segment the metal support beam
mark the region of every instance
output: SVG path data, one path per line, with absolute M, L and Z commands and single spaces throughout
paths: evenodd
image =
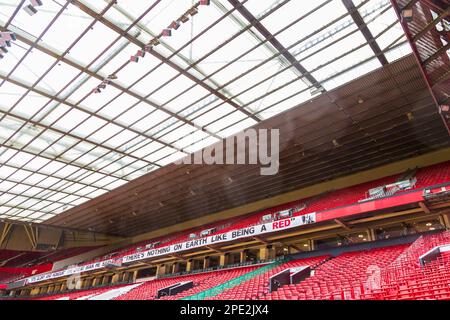
M 245 6 L 241 4 L 238 0 L 228 0 L 232 6 L 267 39 L 288 61 L 309 83 L 315 87 L 320 90 L 325 90 L 320 84 L 296 59 L 272 34 L 251 12 L 247 10 Z
M 260 122 L 261 120 L 256 116 L 252 113 L 239 105 L 235 102 L 229 99 L 223 94 L 219 92 L 184 69 L 177 64 L 162 55 L 155 50 L 151 50 L 149 54 L 150 54 L 162 62 L 174 69 L 174 70 L 188 78 L 198 85 L 232 106 L 254 120 Z M 123 30 L 112 22 L 99 14 L 87 6 L 79 0 L 72 0 L 71 2 L 88 15 L 95 19 L 96 19 L 110 29 L 116 32 L 128 40 L 132 43 L 142 48 L 144 48 L 146 44 L 141 41 L 127 32 Z
M 351 230 L 351 227 L 340 220 L 338 219 L 334 219 L 335 222 L 342 227 L 347 230 Z
M 12 224 L 8 222 L 4 222 L 2 232 L 0 236 L 0 249 L 6 239 L 11 229 L 12 225 Z
M 363 35 L 374 53 L 375 53 L 379 61 L 383 65 L 387 65 L 388 61 L 382 51 L 363 19 L 359 12 L 355 6 L 352 0 L 342 0 L 344 5 L 349 12 L 353 20 L 358 27 L 360 31 Z
M 305 250 L 301 248 L 296 245 L 292 244 L 290 244 L 289 247 L 293 248 L 299 252 L 304 252 Z M 291 253 L 290 251 L 289 253 Z
M 206 248 L 218 253 L 224 253 L 224 251 L 213 247 L 211 246 L 205 246 Z
M 182 261 L 186 261 L 189 259 L 181 255 L 176 254 L 172 254 L 170 255 L 169 256 L 174 258 L 184 260 Z
M 423 61 L 423 65 L 425 65 L 431 62 L 440 56 L 447 53 L 446 52 L 450 49 L 450 42 L 443 46 L 437 51 L 425 60 Z
M 416 42 L 428 32 L 434 28 L 440 21 L 447 17 L 450 13 L 450 5 L 448 8 L 436 17 L 436 18 L 426 25 L 424 29 L 423 29 L 414 36 L 412 37 L 412 41 L 415 42 Z
M 423 202 L 419 202 L 419 206 L 424 212 L 428 214 L 432 212 L 431 211 L 429 207 Z
M 28 237 L 28 239 L 29 239 L 33 249 L 35 249 L 37 246 L 37 241 L 36 236 L 33 230 L 33 226 L 25 225 L 23 225 L 23 226 Z
M 432 84 L 428 75 L 425 69 L 416 45 L 414 41 L 410 30 L 408 25 L 406 21 L 402 21 L 401 14 L 401 10 L 396 0 L 390 0 L 393 8 L 402 27 L 408 41 L 410 45 L 416 61 L 420 67 L 420 70 L 430 93 L 436 108 L 440 111 L 440 104 L 433 89 L 433 84 Z M 440 113 L 441 119 L 443 121 L 444 125 L 447 131 L 450 136 L 450 129 L 444 116 Z
M 267 241 L 260 237 L 255 236 L 252 238 L 262 243 L 267 245 L 271 243 Z

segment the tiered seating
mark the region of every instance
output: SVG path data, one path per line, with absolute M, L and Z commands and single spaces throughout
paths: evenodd
M 176 277 L 151 280 L 121 296 L 117 297 L 115 300 L 155 300 L 158 290 L 177 283 L 187 281 L 194 281 L 194 287 L 179 294 L 173 297 L 166 297 L 161 299 L 179 299 L 205 290 L 237 277 L 258 268 L 256 265 L 251 267 L 247 267 L 228 269 L 191 275 L 180 276 Z
M 450 182 L 450 161 L 441 163 L 423 168 L 421 168 L 418 170 L 416 175 L 417 181 L 415 188 L 422 188 L 434 185 Z
M 331 299 L 359 299 L 364 292 L 373 273 L 389 264 L 405 250 L 406 245 L 399 245 L 366 251 L 362 251 L 345 253 L 335 258 L 331 259 L 314 270 L 314 275 L 297 284 L 284 286 L 273 292 L 261 298 L 270 300 L 281 299 L 295 299 L 308 300 Z
M 60 250 L 51 253 L 47 253 L 47 254 L 39 258 L 35 261 L 32 262 L 35 264 L 42 264 L 52 262 L 54 262 L 66 259 L 94 250 L 100 247 L 101 246 L 95 246 L 93 247 L 78 247 Z
M 264 295 L 268 293 L 269 281 L 270 277 L 288 268 L 292 268 L 300 266 L 309 266 L 314 267 L 327 259 L 327 256 L 322 256 L 318 257 L 295 260 L 285 263 L 264 273 L 244 282 L 239 285 L 229 289 L 216 296 L 211 298 L 213 300 L 242 300 L 261 299 Z
M 0 271 L 0 283 L 2 283 L 4 284 L 18 280 L 25 276 L 23 275 L 25 274 L 17 273 L 12 273 Z
M 217 271 L 212 273 L 210 277 L 207 278 L 202 281 L 199 281 L 198 285 L 190 289 L 173 296 L 162 297 L 161 300 L 174 300 L 193 295 L 206 290 L 222 284 L 230 280 L 252 271 L 258 268 L 258 267 L 253 266 L 251 267 L 235 268 L 228 270 Z
M 11 251 L 15 253 L 12 257 L 4 260 L 8 260 L 5 264 L 1 264 L 2 267 L 24 267 L 28 266 L 35 260 L 45 254 L 41 252 L 29 252 L 15 251 Z
M 301 215 L 313 212 L 320 212 L 335 208 L 354 204 L 365 198 L 367 191 L 372 188 L 395 182 L 404 175 L 398 174 L 347 188 L 328 192 L 319 196 L 303 199 L 254 213 L 241 217 L 230 219 L 226 221 L 220 221 L 167 236 L 143 241 L 139 243 L 123 248 L 116 253 L 115 258 L 119 258 L 129 254 L 136 253 L 138 247 L 143 247 L 147 244 L 155 242 L 161 242 L 156 248 L 189 240 L 189 234 L 194 233 L 198 234 L 202 230 L 216 227 L 218 229 L 216 233 L 221 233 L 258 224 L 260 225 L 262 216 L 275 213 L 281 210 L 289 209 L 306 203 L 307 205 L 305 209 L 295 214 Z M 450 161 L 424 168 L 418 169 L 415 173 L 417 180 L 415 189 L 422 188 L 450 181 Z M 39 256 L 40 253 L 22 253 L 18 252 L 19 255 L 14 259 L 8 262 L 7 266 L 14 266 L 25 265 L 31 261 L 36 259 L 36 257 L 29 257 L 29 254 L 34 254 Z M 81 265 L 104 260 L 108 258 L 107 256 L 101 256 L 79 264 Z M 0 250 L 0 261 L 3 253 Z M 54 260 L 55 256 L 51 255 L 51 259 Z M 60 258 L 57 253 L 55 258 Z M 404 192 L 400 190 L 397 194 Z
M 23 252 L 18 251 L 8 250 L 0 250 L 0 263 L 10 259 L 22 253 Z
M 450 232 L 446 231 L 440 233 L 422 236 L 418 239 L 401 255 L 391 264 L 382 271 L 381 278 L 381 289 L 372 291 L 373 295 L 368 296 L 368 298 L 379 299 L 450 299 L 450 254 L 446 253 L 422 267 L 419 262 L 419 257 L 434 247 L 447 244 L 450 244 Z

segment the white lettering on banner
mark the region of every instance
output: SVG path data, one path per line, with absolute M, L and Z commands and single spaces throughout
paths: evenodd
M 171 253 L 174 253 L 208 245 L 225 242 L 247 237 L 260 235 L 263 234 L 292 228 L 307 224 L 316 223 L 316 216 L 315 212 L 304 215 L 285 219 L 250 227 L 231 231 L 226 233 L 220 234 L 176 244 L 156 249 L 152 249 L 147 251 L 142 252 L 142 254 L 135 254 L 124 256 L 122 259 L 122 263 L 127 263 L 159 256 Z
M 26 279 L 26 283 L 33 283 L 42 281 L 50 279 L 53 279 L 65 276 L 69 276 L 73 274 L 99 269 L 104 267 L 108 264 L 113 262 L 114 260 L 109 259 L 111 260 L 107 260 L 86 265 L 72 268 L 51 273 L 43 274 L 31 277 Z
M 316 222 L 316 212 L 305 214 L 305 215 L 293 217 L 237 230 L 233 230 L 225 233 L 210 236 L 203 238 L 175 244 L 128 255 L 122 258 L 122 263 L 128 263 L 169 254 L 183 251 L 208 245 L 220 243 L 234 240 L 288 229 Z M 113 259 L 107 260 L 83 266 L 68 269 L 51 273 L 34 276 L 26 279 L 26 283 L 33 283 L 45 280 L 57 278 L 83 272 L 99 269 L 104 267 L 108 264 L 113 263 Z

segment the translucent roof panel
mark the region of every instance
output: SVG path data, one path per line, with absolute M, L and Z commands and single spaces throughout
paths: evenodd
M 141 1 L 77 0 L 78 6 L 70 2 L 44 1 L 32 16 L 20 7 L 29 3 L 17 0 L 0 0 L 0 27 L 16 34 L 0 61 L 0 217 L 25 221 L 41 222 L 148 173 L 154 171 L 198 150 L 287 110 L 297 107 L 316 96 L 381 67 L 380 54 L 391 62 L 411 52 L 389 0 L 352 0 L 357 12 L 366 24 L 372 39 L 363 34 L 341 0 L 296 1 L 292 0 L 247 0 L 242 7 L 236 8 L 227 0 L 212 0 L 209 6 L 190 1 Z M 382 52 L 376 54 L 368 44 L 369 40 L 377 43 Z

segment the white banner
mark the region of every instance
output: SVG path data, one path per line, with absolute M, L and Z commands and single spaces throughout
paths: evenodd
M 106 260 L 94 263 L 86 265 L 76 267 L 64 270 L 54 272 L 50 273 L 42 274 L 27 278 L 26 283 L 33 283 L 56 278 L 67 276 L 74 274 L 90 271 L 98 269 L 103 268 L 108 264 L 114 262 L 114 260 Z
M 284 230 L 316 222 L 316 213 L 310 213 L 305 215 L 293 217 L 250 227 L 231 231 L 225 233 L 219 234 L 175 244 L 164 247 L 149 250 L 125 256 L 122 259 L 122 263 L 127 263 L 175 253 L 201 247 L 248 237 L 255 236 L 267 233 Z
M 272 222 L 235 230 L 224 233 L 175 244 L 164 247 L 148 250 L 122 257 L 122 263 L 128 263 L 179 252 L 214 244 L 226 242 L 273 232 L 286 230 L 292 228 L 316 222 L 316 212 Z M 43 274 L 31 277 L 26 280 L 27 284 L 71 275 L 103 268 L 110 263 L 114 263 L 115 259 L 111 259 L 103 261 L 51 273 Z

